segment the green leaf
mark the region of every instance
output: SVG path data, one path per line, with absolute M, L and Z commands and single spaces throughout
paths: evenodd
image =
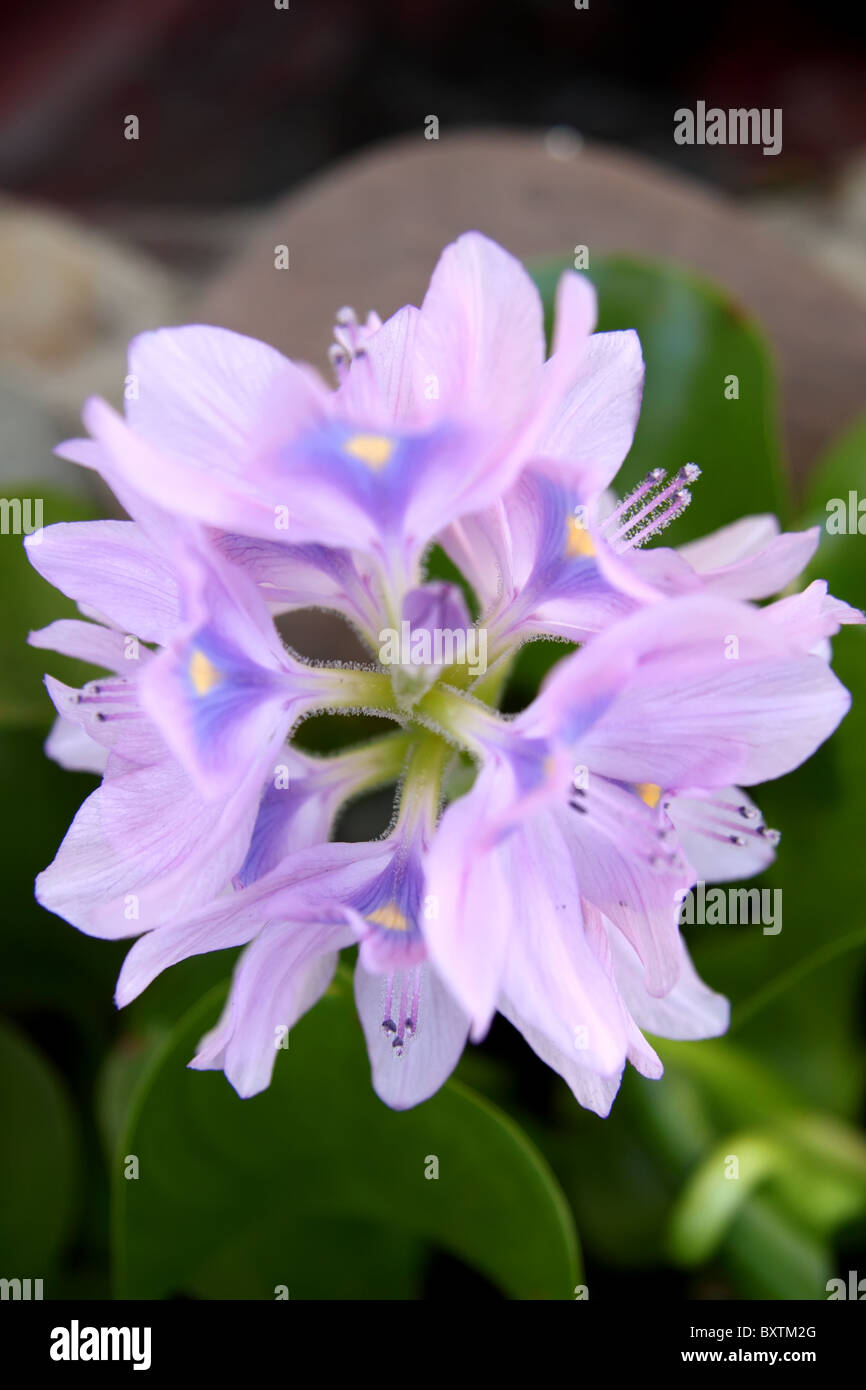
M 799 1104 L 797 1092 L 756 1057 L 730 1043 L 727 1039 L 714 1039 L 698 1042 L 688 1042 L 653 1039 L 665 1065 L 666 1074 L 683 1074 L 699 1085 L 702 1099 L 714 1121 L 722 1127 L 745 1124 L 758 1126 L 769 1117 L 789 1116 L 795 1113 Z
M 58 1257 L 70 1234 L 79 1190 L 79 1140 L 73 1112 L 61 1081 L 54 1069 L 26 1038 L 5 1021 L 0 1021 L 0 1112 L 4 1118 L 0 1136 L 0 1191 L 4 1195 L 0 1211 L 0 1266 L 5 1277 L 44 1278 L 53 1272 Z
M 634 1104 L 633 1090 L 649 1084 L 629 1068 L 610 1115 L 603 1119 L 579 1106 L 563 1082 L 555 1082 L 554 1123 L 542 1127 L 537 1121 L 532 1131 L 552 1165 L 572 1207 L 581 1236 L 582 1245 L 608 1265 L 631 1269 L 660 1264 L 664 1258 L 664 1237 L 672 1198 L 673 1176 L 670 1166 L 660 1162 L 641 1129 L 642 1110 Z
M 588 274 L 599 294 L 599 331 L 635 329 L 640 337 L 646 363 L 646 384 L 634 445 L 614 486 L 621 495 L 640 482 L 649 470 L 659 466 L 672 473 L 690 461 L 700 465 L 703 475 L 693 488 L 693 503 L 669 534 L 676 545 L 749 513 L 769 511 L 787 518 L 789 506 L 776 420 L 776 387 L 771 359 L 760 328 L 726 290 L 676 266 L 621 256 L 595 258 Z M 533 267 L 533 274 L 543 299 L 550 330 L 557 279 L 572 263 L 558 260 Z M 726 380 L 737 377 L 739 398 L 726 399 Z
M 764 1133 L 742 1132 L 730 1135 L 704 1158 L 682 1189 L 671 1216 L 669 1246 L 674 1259 L 680 1264 L 695 1265 L 704 1262 L 715 1252 L 737 1212 L 756 1189 L 789 1161 L 775 1136 Z M 736 1157 L 738 1169 L 734 1175 L 728 1170 L 731 1157 Z
M 860 1144 L 850 1130 L 820 1116 L 804 1116 L 798 1109 L 798 1093 L 752 1056 L 722 1040 L 700 1043 L 659 1043 L 667 1070 L 661 1082 L 632 1088 L 639 1107 L 636 1122 L 649 1137 L 670 1175 L 680 1179 L 681 1194 L 670 1210 L 667 1251 L 688 1265 L 707 1260 L 716 1248 L 743 1298 L 821 1298 L 832 1265 L 826 1233 L 857 1208 L 862 1196 Z M 722 1160 L 745 1142 L 746 1182 L 723 1179 Z M 736 1138 L 721 1142 L 733 1127 Z M 719 1178 L 725 1186 L 712 1187 Z
M 725 1246 L 725 1264 L 735 1280 L 740 1296 L 747 1299 L 790 1300 L 820 1300 L 826 1298 L 826 1285 L 833 1272 L 833 1263 L 829 1246 L 791 1221 L 790 1215 L 771 1198 L 761 1195 L 749 1200 L 739 1211 L 727 1235 Z
M 278 1056 L 273 1083 L 266 1093 L 241 1102 L 220 1073 L 192 1073 L 185 1066 L 216 1013 L 219 999 L 212 993 L 176 1029 L 140 1084 L 113 1168 L 115 1275 L 119 1297 L 150 1298 L 177 1292 L 209 1297 L 273 1298 L 276 1286 L 287 1285 L 291 1297 L 353 1298 L 366 1289 L 379 1298 L 416 1297 L 422 1262 L 433 1248 L 444 1250 L 478 1271 L 510 1297 L 521 1299 L 571 1299 L 578 1274 L 576 1239 L 565 1199 L 542 1158 L 522 1132 L 495 1108 L 453 1080 L 424 1105 L 403 1113 L 390 1112 L 372 1093 L 364 1044 L 347 979 L 341 974 L 326 997 L 292 1030 L 288 1054 Z M 133 1154 L 139 1159 L 139 1180 L 123 1178 L 122 1159 Z M 439 1162 L 439 1179 L 424 1177 L 434 1157 Z
M 791 1160 L 780 1172 L 780 1195 L 791 1210 L 797 1210 L 803 1223 L 821 1235 L 834 1231 L 866 1212 L 866 1142 L 857 1131 L 832 1117 L 810 1112 L 793 1118 L 781 1128 L 779 1138 Z
M 778 1121 L 774 1129 L 730 1134 L 713 1148 L 690 1175 L 671 1214 L 670 1248 L 677 1262 L 694 1265 L 707 1259 L 715 1250 L 754 1191 L 769 1184 L 776 1198 L 779 1212 L 787 1214 L 789 1226 L 794 1226 L 809 1240 L 810 1233 L 823 1238 L 866 1210 L 866 1145 L 856 1131 L 822 1115 L 808 1114 Z M 737 1167 L 731 1170 L 731 1160 L 736 1159 Z

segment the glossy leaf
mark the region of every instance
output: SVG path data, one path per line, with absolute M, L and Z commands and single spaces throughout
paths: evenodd
M 402 1114 L 387 1110 L 371 1091 L 365 1050 L 346 975 L 340 975 L 326 998 L 292 1031 L 289 1050 L 278 1056 L 272 1087 L 251 1101 L 240 1101 L 221 1074 L 186 1070 L 198 1039 L 213 1021 L 219 1000 L 211 995 L 180 1024 L 141 1084 L 113 1169 L 117 1293 L 125 1297 L 157 1297 L 176 1292 L 209 1296 L 273 1298 L 277 1286 L 287 1286 L 291 1297 L 352 1298 L 366 1286 L 373 1297 L 416 1297 L 423 1256 L 441 1248 L 473 1268 L 509 1296 L 521 1299 L 570 1299 L 577 1279 L 575 1235 L 564 1199 L 543 1159 L 520 1130 L 499 1111 L 458 1083 L 450 1082 L 430 1102 Z M 124 1179 L 120 1160 L 129 1153 L 139 1157 L 139 1180 Z M 438 1179 L 424 1176 L 438 1160 Z
M 730 1135 L 707 1155 L 682 1189 L 671 1217 L 669 1245 L 674 1259 L 682 1264 L 698 1264 L 709 1258 L 721 1242 L 735 1215 L 754 1191 L 789 1161 L 773 1134 L 744 1132 Z M 731 1168 L 732 1160 L 736 1162 L 736 1170 Z

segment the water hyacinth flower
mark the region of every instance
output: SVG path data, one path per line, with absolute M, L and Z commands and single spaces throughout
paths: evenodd
M 674 523 L 691 502 L 692 488 L 701 475 L 698 465 L 686 464 L 670 479 L 658 468 L 620 502 L 587 471 L 539 460 L 529 466 L 498 506 L 449 529 L 444 542 L 451 556 L 470 575 L 482 608 L 493 653 L 521 639 L 553 634 L 580 643 L 641 604 L 669 596 L 702 590 L 750 601 L 764 599 L 782 591 L 807 565 L 818 546 L 818 528 L 783 535 L 774 516 L 750 516 L 676 549 L 665 546 L 644 547 Z
M 280 818 L 317 828 L 326 836 L 344 795 L 377 782 L 378 769 L 359 755 L 319 769 L 283 741 L 301 712 L 363 702 L 365 678 L 380 693 L 385 680 L 371 673 L 345 672 L 306 665 L 282 647 L 261 593 L 250 577 L 232 567 L 189 528 L 167 529 L 176 547 L 176 570 L 130 521 L 49 526 L 36 550 L 27 550 L 39 570 L 99 621 L 61 620 L 31 635 L 31 643 L 100 666 L 111 674 L 76 691 L 47 676 L 47 688 L 60 718 L 49 742 L 67 766 L 103 772 L 103 783 L 82 805 L 53 864 L 39 878 L 36 891 L 42 903 L 92 935 L 124 936 L 197 904 L 225 887 L 279 830 L 263 788 L 270 777 L 289 789 Z M 384 776 L 397 774 L 399 763 L 385 757 Z M 297 808 L 299 786 L 306 786 L 305 806 Z
M 221 1069 L 244 1097 L 269 1085 L 276 1043 L 328 988 L 341 950 L 356 947 L 355 994 L 378 1095 L 399 1109 L 430 1097 L 453 1070 L 468 1037 L 480 1041 L 499 1011 L 592 1110 L 607 1113 L 627 1062 L 655 1078 L 662 1063 L 643 1035 L 702 1038 L 725 1030 L 728 1005 L 695 976 L 678 928 L 681 900 L 697 879 L 744 877 L 768 866 L 777 838 L 744 788 L 792 770 L 834 731 L 849 701 L 829 666 L 828 637 L 861 616 L 817 587 L 757 609 L 798 574 L 813 552 L 816 535 L 780 536 L 771 518 L 751 518 L 680 550 L 644 546 L 681 512 L 698 470 L 649 480 L 620 504 L 608 492 L 632 441 L 644 375 L 635 333 L 594 334 L 595 300 L 588 282 L 569 271 L 559 284 L 553 353 L 545 360 L 540 298 L 524 269 L 496 244 L 471 232 L 444 251 L 422 304 L 381 320 L 340 311 L 331 355 L 337 386 L 244 336 L 198 325 L 143 335 L 131 345 L 130 370 L 140 387 L 123 420 L 101 401 L 84 408 L 92 439 L 68 442 L 60 453 L 103 474 L 132 520 L 49 527 L 28 551 L 40 572 L 78 602 L 86 621 L 63 621 L 31 636 L 33 644 L 84 658 L 110 673 L 77 692 L 47 678 L 59 718 L 46 749 L 62 763 L 102 774 L 36 889 L 41 902 L 89 934 L 137 937 L 118 980 L 117 1002 L 124 1006 L 170 965 L 200 953 L 243 946 L 223 1015 L 190 1065 Z M 283 646 L 273 618 L 298 608 L 327 608 L 346 618 L 367 645 L 370 660 L 357 667 L 311 663 Z M 505 719 L 495 707 L 515 651 L 528 638 L 547 634 L 580 641 L 520 716 Z M 294 741 L 298 723 L 321 711 L 368 711 L 392 722 L 393 732 L 327 757 L 313 757 Z M 331 839 L 340 809 L 361 791 L 396 784 L 395 820 L 385 836 L 362 844 Z M 481 615 L 474 624 L 460 588 L 426 576 L 423 556 L 438 541 L 472 587 Z
M 408 305 L 379 327 L 352 328 L 345 310 L 337 330 L 338 389 L 332 390 L 309 368 L 296 365 L 265 345 L 225 330 L 196 326 L 142 334 L 130 347 L 129 376 L 138 383 L 138 396 L 127 402 L 125 421 L 98 399 L 87 402 L 83 417 L 94 438 L 67 442 L 61 455 L 100 470 L 129 511 L 129 493 L 140 502 L 267 543 L 283 541 L 284 580 L 272 571 L 271 584 L 292 589 L 296 557 L 308 568 L 321 563 L 333 588 L 332 554 L 350 551 L 362 562 L 353 586 L 369 589 L 396 622 L 406 593 L 421 581 L 420 560 L 430 541 L 454 521 L 494 504 L 519 474 L 544 432 L 554 430 L 560 447 L 582 458 L 602 454 L 615 470 L 628 450 L 637 418 L 643 371 L 639 344 L 633 332 L 592 335 L 595 295 L 584 277 L 566 272 L 559 287 L 554 352 L 546 363 L 540 296 L 525 270 L 498 245 L 471 233 L 444 250 L 420 310 Z

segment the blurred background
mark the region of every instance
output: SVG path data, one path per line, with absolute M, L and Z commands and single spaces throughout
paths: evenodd
M 121 403 L 126 341 L 148 326 L 201 319 L 262 336 L 293 355 L 323 362 L 334 310 L 345 301 L 384 313 L 420 296 L 442 244 L 477 225 L 529 262 L 549 303 L 556 272 L 584 245 L 601 300 L 601 327 L 638 327 L 648 362 L 647 397 L 628 477 L 696 457 L 705 474 L 678 541 L 751 511 L 774 510 L 790 525 L 825 520 L 828 500 L 866 491 L 866 71 L 862 13 L 844 4 L 732 3 L 717 7 L 594 0 L 582 11 L 566 0 L 389 0 L 231 4 L 229 0 L 59 1 L 0 14 L 0 485 L 7 497 L 41 497 L 47 522 L 107 514 L 111 500 L 51 452 L 93 391 Z M 586 1115 L 504 1024 L 460 1066 L 466 1087 L 399 1118 L 369 1100 L 344 985 L 299 1032 L 295 1075 L 281 1061 L 272 1093 L 241 1107 L 220 1077 L 189 1077 L 182 1066 L 232 962 L 223 957 L 182 966 L 119 1019 L 110 1000 L 123 948 L 88 940 L 32 904 L 32 876 L 50 860 L 91 779 L 54 768 L 40 752 L 51 714 L 40 682 L 45 658 L 24 648 L 25 632 L 71 610 L 25 567 L 16 538 L 0 535 L 5 616 L 0 654 L 4 969 L 0 995 L 0 1089 L 9 1121 L 0 1154 L 0 1276 L 44 1277 L 48 1296 L 268 1297 L 283 1283 L 298 1297 L 567 1297 L 585 1284 L 592 1298 L 825 1298 L 830 1278 L 866 1277 L 863 968 L 866 943 L 861 858 L 866 722 L 855 715 L 807 768 L 756 798 L 784 840 L 766 887 L 783 887 L 786 925 L 777 938 L 750 926 L 691 928 L 689 942 L 704 977 L 734 1001 L 731 1038 L 710 1045 L 660 1045 L 668 1074 L 655 1086 L 630 1075 L 608 1122 Z M 783 110 L 783 147 L 676 145 L 674 111 L 697 104 Z M 844 599 L 863 605 L 865 563 L 858 532 L 824 539 L 815 568 Z M 382 1154 L 451 1154 L 457 1185 L 409 1182 Z M 517 709 L 561 650 L 538 647 L 518 667 L 508 697 Z M 866 664 L 854 630 L 837 642 L 839 674 L 866 703 Z M 356 806 L 344 834 L 375 834 L 387 805 Z M 472 1095 L 484 1096 L 520 1129 L 528 1151 Z M 363 1126 L 373 1171 L 358 1184 L 366 1159 L 345 1142 Z M 317 621 L 288 635 L 311 652 L 322 635 Z M 718 1181 L 728 1155 L 743 1158 L 741 1182 Z M 289 274 L 274 272 L 275 245 L 290 249 Z M 734 371 L 741 398 L 725 402 L 720 384 Z M 321 748 L 339 736 L 327 727 L 304 735 Z M 128 1153 L 141 1158 L 142 1179 L 123 1176 Z M 286 1127 L 305 1105 L 313 1120 Z

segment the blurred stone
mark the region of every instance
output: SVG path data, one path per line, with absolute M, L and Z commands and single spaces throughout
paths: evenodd
M 0 393 L 0 478 L 13 482 L 38 481 L 62 486 L 67 491 L 100 495 L 111 510 L 105 490 L 91 473 L 54 457 L 52 450 L 60 438 L 79 431 L 82 402 L 93 393 L 105 396 L 117 405 L 122 404 L 127 343 L 136 332 L 187 317 L 179 283 L 154 263 L 63 216 L 8 199 L 0 200 Z
M 816 261 L 840 282 L 866 300 L 866 151 L 850 160 L 835 186 L 830 190 L 780 193 L 754 200 L 749 206 L 766 231 L 781 238 L 802 255 Z
M 53 450 L 58 440 L 57 423 L 51 412 L 30 396 L 15 390 L 0 378 L 0 480 L 3 484 L 37 480 L 63 486 L 67 481 L 71 466 L 53 455 Z
M 4 306 L 0 324 L 0 380 L 56 410 L 77 415 L 84 397 L 97 391 L 118 403 L 122 400 L 126 345 L 134 333 L 185 317 L 181 287 L 162 267 L 65 217 L 4 198 L 0 203 L 0 297 Z

